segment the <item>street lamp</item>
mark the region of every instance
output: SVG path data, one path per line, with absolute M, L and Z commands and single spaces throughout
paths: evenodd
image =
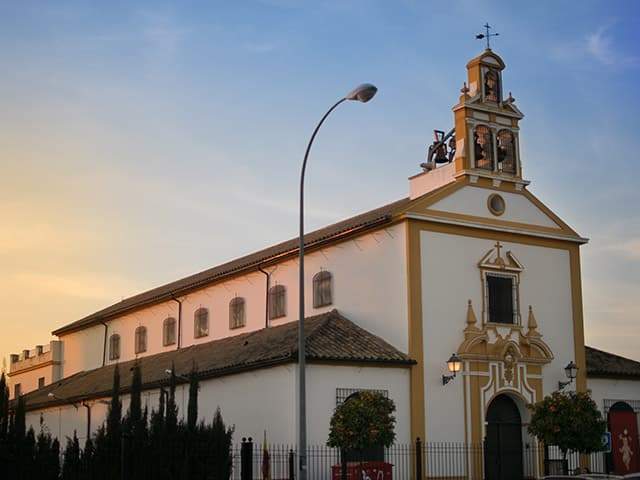
M 185 376 L 175 373 L 173 370 L 169 369 L 165 369 L 165 374 L 169 376 L 173 375 L 174 373 L 175 377 L 180 379 L 184 381 L 190 381 L 190 379 Z
M 564 370 L 566 375 L 569 380 L 565 382 L 559 381 L 559 390 L 561 390 L 565 387 L 571 384 L 577 375 L 578 368 L 574 361 L 570 361 L 567 365 Z
M 298 340 L 298 380 L 299 384 L 298 405 L 298 426 L 299 480 L 306 480 L 307 476 L 306 447 L 306 385 L 305 368 L 306 358 L 304 329 L 305 307 L 304 284 L 304 183 L 306 167 L 310 149 L 321 126 L 329 115 L 342 103 L 346 101 L 357 101 L 365 103 L 372 99 L 378 90 L 374 85 L 364 83 L 360 85 L 338 101 L 325 113 L 315 128 L 307 145 L 301 170 L 299 198 L 299 317 Z
M 443 375 L 442 378 L 443 385 L 445 385 L 455 378 L 457 373 L 462 369 L 462 360 L 454 352 L 447 361 L 447 366 L 448 370 L 453 374 L 449 375 Z
M 49 393 L 48 393 L 47 397 L 52 400 L 56 400 L 70 403 L 77 411 L 78 409 L 78 405 L 77 403 L 72 401 L 65 397 L 62 397 L 58 396 L 52 392 L 51 392 Z

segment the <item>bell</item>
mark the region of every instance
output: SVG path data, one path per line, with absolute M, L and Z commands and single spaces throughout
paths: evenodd
M 443 144 L 442 144 L 437 147 L 435 154 L 435 158 L 434 160 L 436 164 L 439 164 L 448 163 L 449 161 L 447 154 L 447 147 Z

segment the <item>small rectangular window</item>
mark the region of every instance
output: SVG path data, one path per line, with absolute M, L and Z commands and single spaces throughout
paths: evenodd
M 514 319 L 513 278 L 493 275 L 487 275 L 486 279 L 488 294 L 488 312 L 489 322 L 493 323 L 514 324 Z
M 14 398 L 16 399 L 21 396 L 21 385 L 22 384 L 18 383 L 14 385 Z
M 44 387 L 45 385 L 45 377 L 40 377 L 38 380 L 38 389 L 40 389 Z

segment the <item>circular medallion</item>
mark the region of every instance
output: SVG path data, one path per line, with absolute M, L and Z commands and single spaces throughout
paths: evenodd
M 502 196 L 498 194 L 494 193 L 489 196 L 487 201 L 487 205 L 489 210 L 493 215 L 500 216 L 505 212 L 506 204 Z

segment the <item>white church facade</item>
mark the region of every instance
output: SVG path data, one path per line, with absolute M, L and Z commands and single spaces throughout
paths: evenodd
M 467 78 L 454 110 L 454 127 L 449 133 L 439 132 L 421 173 L 410 178 L 408 197 L 306 235 L 307 387 L 309 444 L 325 444 L 332 410 L 351 393 L 363 389 L 383 390 L 397 406 L 397 443 L 410 443 L 419 437 L 425 441 L 477 444 L 501 441 L 493 421 L 502 409 L 514 409 L 519 419 L 518 442 L 522 450 L 536 441 L 526 433 L 527 405 L 540 400 L 568 380 L 564 368 L 572 362 L 577 367 L 575 379 L 566 388 L 590 391 L 605 415 L 621 402 L 631 408 L 637 434 L 640 405 L 640 363 L 584 347 L 580 247 L 588 242 L 529 191 L 519 147 L 521 113 L 510 93 L 504 97 L 502 59 L 489 49 L 467 63 Z M 294 444 L 296 436 L 297 239 L 291 240 L 140 294 L 57 329 L 50 347 L 12 357 L 9 372 L 13 395 L 25 395 L 29 422 L 37 428 L 41 420 L 61 439 L 76 432 L 81 439 L 94 432 L 104 420 L 114 366 L 119 364 L 125 397 L 133 361 L 141 364 L 147 406 L 152 409 L 158 403 L 159 385 L 167 380 L 166 370 L 174 366 L 179 375 L 187 375 L 195 362 L 201 377 L 200 416 L 210 418 L 218 407 L 239 436 L 260 438 L 266 429 L 270 442 Z M 446 363 L 453 355 L 461 367 L 452 379 Z M 177 401 L 187 402 L 187 384 L 180 382 Z

